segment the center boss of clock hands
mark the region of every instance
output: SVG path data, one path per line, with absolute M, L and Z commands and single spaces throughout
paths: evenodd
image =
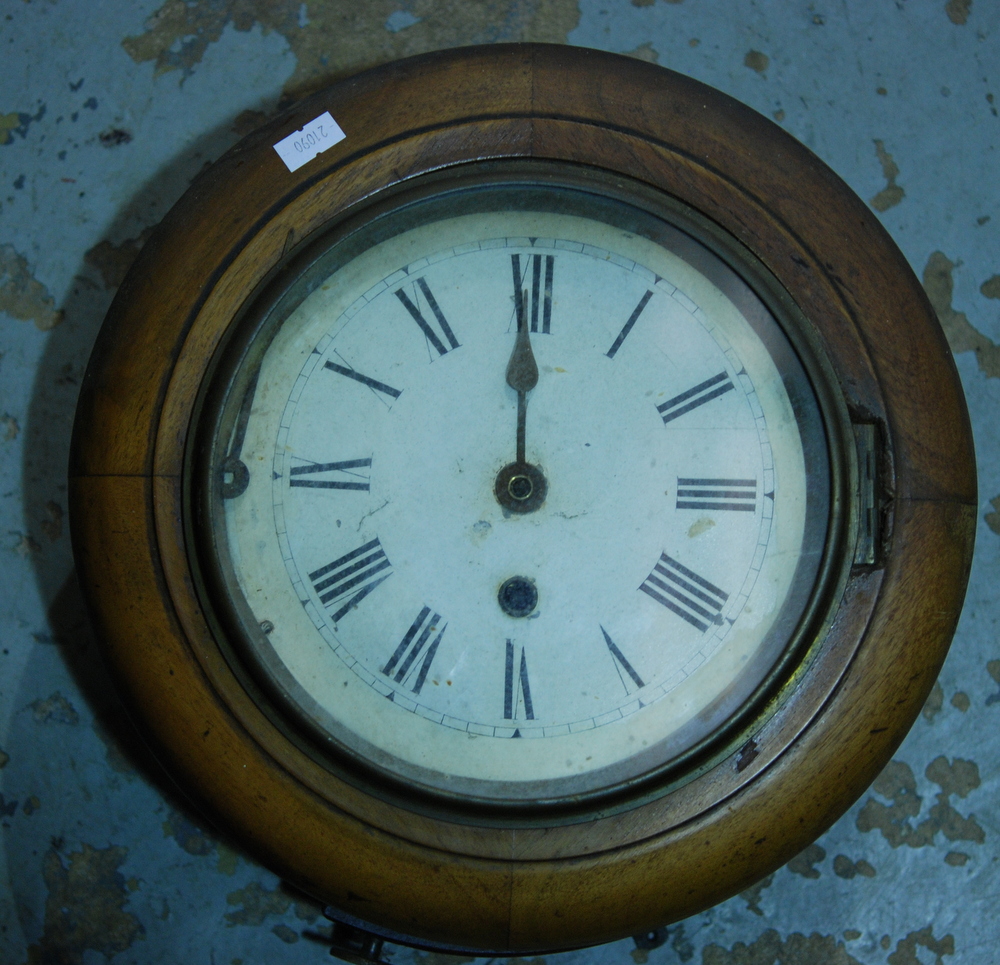
M 538 383 L 538 369 L 531 346 L 527 323 L 527 305 L 528 293 L 525 289 L 517 313 L 517 332 L 514 347 L 506 369 L 506 382 L 517 394 L 518 401 L 516 439 L 516 459 L 501 469 L 496 478 L 494 490 L 498 503 L 508 512 L 523 514 L 533 512 L 543 504 L 547 490 L 547 483 L 541 468 L 527 462 L 525 454 L 527 395 Z M 524 577 L 516 576 L 505 581 L 500 587 L 498 601 L 502 610 L 510 616 L 521 617 L 530 614 L 537 604 L 537 591 L 532 581 Z

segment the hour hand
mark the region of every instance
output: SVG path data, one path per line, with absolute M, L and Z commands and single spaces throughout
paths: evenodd
M 522 322 L 517 332 L 515 345 L 506 369 L 506 380 L 508 385 L 520 394 L 528 392 L 536 386 L 538 381 L 538 370 L 531 346 L 529 333 L 525 320 L 526 311 L 518 314 Z
M 498 501 L 505 509 L 521 514 L 534 511 L 544 502 L 547 489 L 547 482 L 540 468 L 527 463 L 525 452 L 525 435 L 527 404 L 527 395 L 538 383 L 538 368 L 532 350 L 527 326 L 525 322 L 526 310 L 518 311 L 519 324 L 514 347 L 506 371 L 506 383 L 517 392 L 518 402 L 516 437 L 516 460 L 500 470 L 495 482 L 495 494 Z

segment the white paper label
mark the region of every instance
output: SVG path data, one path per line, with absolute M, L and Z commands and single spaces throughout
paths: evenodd
M 329 112 L 325 112 L 298 130 L 274 144 L 274 148 L 285 164 L 289 171 L 293 172 L 318 155 L 344 139 L 346 135 Z

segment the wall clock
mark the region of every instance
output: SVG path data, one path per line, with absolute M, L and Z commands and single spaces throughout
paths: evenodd
M 579 48 L 521 45 L 463 49 L 402 61 L 336 84 L 249 137 L 201 175 L 156 231 L 119 292 L 93 354 L 79 406 L 71 470 L 74 543 L 79 570 L 112 669 L 150 745 L 197 806 L 274 870 L 373 934 L 486 953 L 560 949 L 615 939 L 683 917 L 737 892 L 787 860 L 841 815 L 892 755 L 932 686 L 959 614 L 971 555 L 976 499 L 971 432 L 950 353 L 916 279 L 872 214 L 825 166 L 775 126 L 718 92 L 652 65 Z

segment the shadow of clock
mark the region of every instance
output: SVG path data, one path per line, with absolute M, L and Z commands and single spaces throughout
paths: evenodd
M 117 287 L 155 225 L 203 169 L 247 133 L 232 118 L 189 145 L 148 179 L 108 225 L 102 242 L 79 254 L 78 269 L 60 305 L 61 321 L 51 330 L 37 367 L 33 391 L 22 429 L 25 455 L 21 471 L 25 527 L 15 548 L 31 560 L 37 592 L 49 625 L 29 628 L 35 643 L 14 687 L 14 713 L 4 747 L 13 762 L 3 775 L 8 798 L 44 797 L 39 817 L 6 837 L 11 889 L 15 896 L 37 891 L 40 855 L 68 855 L 76 849 L 126 843 L 137 846 L 136 833 L 145 834 L 152 849 L 168 834 L 190 855 L 227 854 L 234 863 L 237 854 L 182 796 L 133 726 L 105 665 L 74 570 L 67 514 L 67 471 L 76 403 L 89 356 Z M 27 935 L 42 933 L 40 949 L 57 953 L 47 922 L 23 923 Z M 311 900 L 282 886 L 289 899 L 304 907 Z M 318 905 L 299 916 L 311 921 L 320 915 Z M 255 126 L 267 115 L 252 112 Z

